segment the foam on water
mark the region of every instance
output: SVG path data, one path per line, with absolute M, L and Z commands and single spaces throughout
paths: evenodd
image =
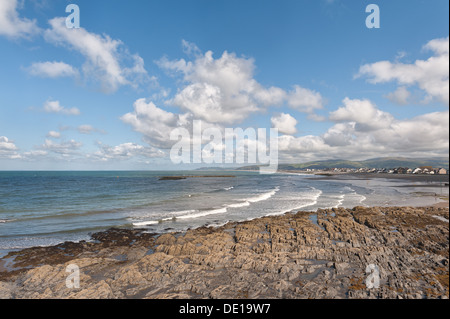
M 133 226 L 139 227 L 143 226 L 147 226 L 154 225 L 159 223 L 159 221 L 147 221 L 143 222 L 137 222 L 133 223 Z
M 286 201 L 289 206 L 285 209 L 270 213 L 264 215 L 269 216 L 273 216 L 282 215 L 288 212 L 293 212 L 309 207 L 313 206 L 317 204 L 320 197 L 323 193 L 323 191 L 310 186 L 311 191 L 305 191 L 301 193 L 285 198 L 284 201 Z M 297 204 L 298 201 L 302 202 L 301 204 Z M 294 204 L 290 204 L 292 201 Z
M 440 200 L 433 196 L 417 196 L 408 188 L 398 187 L 402 181 L 364 180 L 324 180 L 311 175 L 289 174 L 260 175 L 252 172 L 229 172 L 236 177 L 232 179 L 216 178 L 201 178 L 175 182 L 160 181 L 158 177 L 175 174 L 174 172 L 0 172 L 0 249 L 53 244 L 85 238 L 89 239 L 89 233 L 105 230 L 114 227 L 145 227 L 154 232 L 181 231 L 206 225 L 220 225 L 229 221 L 241 221 L 302 210 L 312 212 L 320 208 L 342 207 L 347 208 L 364 205 L 377 206 L 404 204 L 432 204 Z M 426 191 L 448 196 L 448 188 L 428 189 Z M 175 175 L 188 174 L 193 172 L 179 173 Z
M 280 188 L 278 187 L 276 187 L 276 188 L 268 192 L 262 194 L 255 197 L 247 198 L 249 199 L 245 200 L 251 203 L 254 203 L 267 200 L 271 198 L 273 196 L 278 192 Z
M 243 207 L 250 206 L 250 202 L 248 201 L 244 201 L 239 203 L 233 204 L 229 204 L 228 207 L 231 208 L 239 208 Z
M 248 198 L 239 203 L 227 204 L 222 207 L 203 210 L 188 210 L 176 212 L 169 213 L 170 217 L 162 218 L 158 220 L 154 220 L 139 222 L 135 222 L 131 223 L 136 227 L 156 225 L 157 224 L 168 221 L 184 220 L 189 219 L 194 219 L 208 216 L 210 215 L 223 214 L 227 212 L 229 208 L 240 208 L 244 207 L 249 206 L 254 203 L 261 202 L 269 199 L 273 196 L 281 189 L 277 187 L 272 190 L 253 197 Z

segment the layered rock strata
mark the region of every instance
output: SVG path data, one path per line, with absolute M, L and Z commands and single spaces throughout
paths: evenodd
M 449 208 L 375 207 L 357 207 L 353 209 L 336 208 L 266 217 L 244 222 L 231 222 L 219 228 L 204 227 L 180 233 L 152 234 L 144 230 L 114 229 L 92 235 L 92 242 L 66 243 L 50 247 L 31 248 L 9 254 L 0 260 L 0 298 L 222 298 L 394 298 L 449 298 Z M 69 264 L 79 268 L 79 288 L 68 285 L 67 280 L 71 274 Z M 369 265 L 377 271 L 372 274 L 368 273 Z

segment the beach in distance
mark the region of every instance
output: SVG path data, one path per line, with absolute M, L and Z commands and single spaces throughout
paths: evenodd
M 38 189 L 48 197 L 43 203 L 37 200 L 30 206 L 16 207 L 15 215 L 2 215 L 0 242 L 3 253 L 0 259 L 0 298 L 60 298 L 207 299 L 311 298 L 315 299 L 354 298 L 402 298 L 423 299 L 448 298 L 448 219 L 448 187 L 444 186 L 447 176 L 437 177 L 417 176 L 407 179 L 392 177 L 341 175 L 328 176 L 285 173 L 266 176 L 251 172 L 225 172 L 54 172 L 0 173 L 1 181 L 10 183 L 10 187 L 0 188 L 2 193 L 11 192 L 14 185 L 24 191 L 28 186 L 30 194 Z M 67 269 L 74 266 L 80 271 L 79 286 L 70 288 L 66 285 Z M 379 286 L 367 288 L 368 266 L 377 270 Z M 44 214 L 41 204 L 58 210 Z M 85 186 L 94 184 L 97 194 Z

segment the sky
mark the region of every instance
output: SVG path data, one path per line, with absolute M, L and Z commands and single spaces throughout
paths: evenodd
M 449 156 L 449 4 L 447 0 L 373 0 L 369 1 L 335 0 L 148 0 L 0 0 L 0 170 L 156 170 L 196 168 L 207 164 L 174 164 L 169 154 L 176 141 L 169 136 L 178 127 L 193 133 L 193 123 L 201 121 L 203 128 L 255 128 L 278 129 L 278 158 L 280 163 L 300 163 L 315 160 L 341 159 L 358 160 L 387 156 L 410 157 Z M 68 28 L 66 6 L 76 3 L 80 13 L 80 28 Z M 370 3 L 379 7 L 379 28 L 367 28 L 366 19 L 374 12 L 365 12 Z

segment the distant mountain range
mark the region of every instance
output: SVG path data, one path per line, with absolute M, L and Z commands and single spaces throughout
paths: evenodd
M 434 168 L 444 168 L 449 169 L 449 158 L 442 157 L 432 158 L 413 158 L 391 157 L 386 157 L 382 158 L 377 158 L 360 161 L 336 160 L 332 160 L 316 161 L 299 164 L 279 164 L 278 166 L 279 170 L 319 169 L 340 168 L 375 168 L 379 169 L 386 168 L 388 169 L 402 167 L 414 168 L 424 166 L 431 166 Z M 259 165 L 253 165 L 251 166 L 246 166 L 238 168 L 240 170 L 254 170 L 259 169 Z

